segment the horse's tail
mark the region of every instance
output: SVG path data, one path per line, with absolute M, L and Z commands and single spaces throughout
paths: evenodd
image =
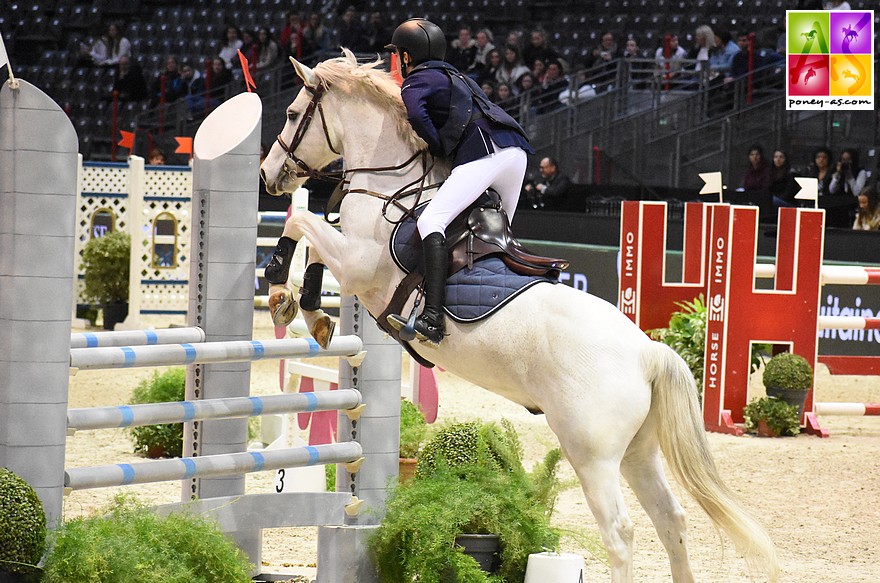
M 647 377 L 653 388 L 651 412 L 655 416 L 661 450 L 677 482 L 691 494 L 718 528 L 729 536 L 737 549 L 747 560 L 751 568 L 766 572 L 771 582 L 778 579 L 779 569 L 774 545 L 767 532 L 743 505 L 721 479 L 712 457 L 706 437 L 694 377 L 683 359 L 664 343 L 652 342 L 652 347 L 645 354 Z

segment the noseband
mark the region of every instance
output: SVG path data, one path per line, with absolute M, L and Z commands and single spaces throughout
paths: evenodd
M 320 101 L 326 91 L 326 86 L 320 82 L 316 87 L 304 86 L 312 94 L 312 98 L 305 110 L 296 129 L 290 145 L 286 144 L 279 133 L 277 140 L 287 154 L 287 158 L 293 161 L 301 170 L 292 173 L 285 165 L 284 170 L 290 177 L 300 178 L 305 177 L 314 178 L 339 177 L 339 173 L 325 173 L 310 167 L 307 163 L 298 157 L 294 153 L 301 143 L 313 119 L 316 108 L 319 112 L 325 138 L 328 146 L 333 153 L 341 155 L 331 142 L 325 116 Z

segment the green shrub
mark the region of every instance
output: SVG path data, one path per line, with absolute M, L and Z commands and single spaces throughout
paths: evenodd
M 399 458 L 415 458 L 419 451 L 427 435 L 428 429 L 426 421 L 422 413 L 414 403 L 405 399 L 401 399 L 400 420 L 400 435 Z
M 449 581 L 473 583 L 523 580 L 529 554 L 558 546 L 559 532 L 549 526 L 549 517 L 559 488 L 556 469 L 562 453 L 557 449 L 550 451 L 544 461 L 529 474 L 522 466 L 522 451 L 518 437 L 508 421 L 501 425 L 468 423 L 456 424 L 443 429 L 428 442 L 420 455 L 416 479 L 396 488 L 389 497 L 385 517 L 369 544 L 382 582 L 412 581 L 416 578 L 423 583 Z M 478 564 L 454 544 L 456 535 L 463 534 L 497 534 L 501 545 L 499 573 L 490 575 L 480 570 Z
M 84 283 L 83 300 L 100 305 L 118 302 L 127 302 L 129 297 L 129 278 L 131 247 L 130 235 L 123 231 L 115 231 L 102 237 L 89 240 L 84 247 L 82 255 L 82 266 L 84 274 Z
M 45 549 L 46 533 L 46 519 L 42 504 L 34 490 L 25 480 L 6 468 L 0 468 L 0 573 L 14 573 L 30 575 L 34 573 L 35 567 L 42 557 Z
M 129 428 L 129 432 L 134 442 L 134 451 L 151 457 L 178 457 L 182 456 L 183 438 L 183 423 L 163 424 Z M 133 392 L 131 404 L 155 403 L 179 401 L 185 399 L 186 368 L 172 368 L 160 374 L 156 372 L 151 379 L 143 381 Z
M 251 583 L 251 566 L 242 552 L 209 519 L 184 513 L 176 513 L 166 517 L 160 517 L 131 499 L 119 496 L 104 516 L 74 519 L 66 523 L 53 535 L 50 553 L 45 562 L 43 583 Z
M 707 313 L 707 308 L 704 301 L 704 296 L 701 294 L 691 302 L 684 302 L 676 303 L 682 309 L 673 313 L 667 328 L 656 329 L 648 331 L 649 335 L 654 339 L 666 344 L 675 350 L 685 361 L 695 377 L 698 387 L 702 388 L 703 382 Z
M 743 410 L 746 423 L 746 430 L 751 433 L 756 433 L 758 421 L 765 421 L 769 429 L 781 436 L 796 436 L 800 431 L 800 427 L 798 411 L 798 407 L 772 397 L 762 397 L 751 401 Z
M 808 391 L 813 385 L 813 371 L 809 363 L 802 356 L 787 352 L 775 355 L 767 362 L 763 374 L 763 382 L 766 387 L 773 387 L 782 389 Z

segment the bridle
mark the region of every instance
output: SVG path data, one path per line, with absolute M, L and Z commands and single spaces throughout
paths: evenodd
M 329 133 L 324 112 L 320 102 L 326 91 L 326 87 L 322 82 L 315 86 L 303 85 L 312 94 L 312 98 L 303 113 L 290 144 L 286 145 L 280 133 L 277 137 L 277 141 L 286 152 L 287 158 L 295 163 L 301 169 L 293 173 L 286 164 L 281 168 L 290 178 L 300 178 L 304 177 L 313 178 L 342 178 L 342 173 L 337 172 L 327 173 L 312 168 L 304 161 L 298 157 L 294 153 L 301 143 L 313 119 L 316 108 L 319 113 L 325 138 L 328 146 L 333 153 L 341 156 L 340 152 L 333 146 Z
M 364 194 L 385 200 L 381 213 L 385 219 L 393 223 L 401 222 L 410 216 L 418 205 L 422 194 L 426 190 L 438 188 L 440 184 L 424 185 L 425 181 L 435 165 L 432 159 L 429 164 L 427 150 L 419 150 L 403 163 L 397 165 L 380 167 L 348 168 L 341 171 L 327 172 L 312 168 L 294 153 L 301 143 L 315 115 L 315 110 L 319 113 L 326 142 L 333 154 L 342 155 L 333 145 L 320 99 L 326 94 L 327 88 L 322 81 L 315 86 L 303 85 L 312 94 L 312 98 L 303 113 L 290 144 L 286 144 L 281 135 L 276 136 L 277 141 L 285 151 L 288 159 L 294 162 L 300 170 L 293 170 L 285 163 L 281 170 L 291 178 L 302 178 L 330 180 L 340 180 L 327 206 L 328 211 L 334 209 L 334 202 L 338 205 L 346 194 L 351 193 Z M 382 172 L 400 170 L 410 165 L 420 156 L 422 163 L 422 173 L 419 178 L 403 186 L 390 196 L 366 189 L 345 189 L 351 180 L 345 176 L 358 172 Z M 389 205 L 393 205 L 403 212 L 403 216 L 395 220 L 388 219 L 386 212 Z M 411 208 L 404 205 L 399 200 L 413 195 L 417 196 Z M 325 218 L 331 213 L 325 211 Z

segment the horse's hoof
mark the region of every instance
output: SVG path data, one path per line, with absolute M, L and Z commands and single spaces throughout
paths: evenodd
M 284 327 L 288 326 L 294 319 L 298 312 L 298 305 L 292 293 L 289 290 L 284 292 L 282 299 L 275 310 L 272 314 L 272 320 L 274 325 Z
M 311 333 L 314 339 L 322 349 L 327 350 L 332 339 L 336 324 L 329 316 L 325 315 L 316 321 Z
M 398 335 L 400 340 L 408 342 L 415 340 L 416 336 L 416 331 L 413 327 L 409 326 L 407 320 L 396 314 L 389 314 L 386 319 L 389 325 L 393 328 L 398 331 Z

